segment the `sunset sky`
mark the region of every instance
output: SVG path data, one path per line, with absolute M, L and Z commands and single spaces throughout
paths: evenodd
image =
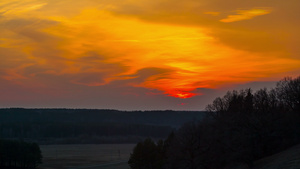
M 275 82 L 286 76 L 300 76 L 300 0 L 231 0 L 227 1 L 221 0 L 0 0 L 0 107 L 61 108 L 90 108 L 132 110 L 168 109 L 179 110 L 201 110 L 217 96 L 221 96 L 228 90 L 250 87 L 254 89 L 274 86 Z

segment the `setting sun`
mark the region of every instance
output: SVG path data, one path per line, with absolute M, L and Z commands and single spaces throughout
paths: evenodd
M 176 7 L 176 3 L 166 2 L 159 5 L 155 2 L 146 0 L 138 1 L 75 1 L 64 0 L 60 2 L 46 0 L 40 1 L 32 0 L 17 1 L 1 1 L 0 6 L 1 37 L 0 42 L 2 60 L 0 77 L 4 84 L 14 84 L 22 91 L 30 91 L 37 94 L 36 98 L 29 98 L 34 100 L 50 93 L 53 97 L 62 95 L 62 90 L 66 97 L 78 90 L 85 96 L 84 91 L 95 90 L 116 91 L 115 89 L 127 88 L 120 93 L 126 93 L 131 95 L 147 97 L 150 90 L 163 96 L 179 98 L 205 97 L 205 90 L 218 90 L 228 86 L 250 83 L 256 81 L 266 81 L 275 80 L 284 75 L 296 75 L 299 71 L 300 64 L 299 53 L 295 45 L 298 35 L 296 25 L 287 24 L 284 29 L 279 28 L 269 29 L 277 17 L 276 23 L 284 23 L 284 17 L 280 15 L 281 6 L 270 4 L 264 7 L 258 4 L 250 6 L 216 8 L 211 4 L 203 4 L 191 0 L 177 4 L 185 8 L 180 9 Z M 11 93 L 12 101 L 15 97 Z M 68 10 L 63 6 L 68 5 Z M 146 91 L 140 93 L 142 89 Z

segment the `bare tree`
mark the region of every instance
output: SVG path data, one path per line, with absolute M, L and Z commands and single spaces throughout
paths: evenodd
M 293 111 L 300 112 L 300 76 L 299 76 L 296 78 L 287 77 L 277 83 L 276 91 L 277 91 L 280 101 L 285 105 L 291 110 Z

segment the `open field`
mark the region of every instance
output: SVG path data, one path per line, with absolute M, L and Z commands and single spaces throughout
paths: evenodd
M 88 145 L 82 144 L 84 145 L 42 145 L 40 146 L 43 156 L 43 163 L 39 168 L 46 169 L 108 169 L 112 168 L 117 169 L 127 169 L 128 167 L 127 162 L 135 144 L 86 144 Z

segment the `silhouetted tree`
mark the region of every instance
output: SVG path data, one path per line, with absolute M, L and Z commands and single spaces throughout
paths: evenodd
M 223 97 L 219 97 L 206 107 L 207 115 L 206 119 L 198 124 L 192 122 L 183 126 L 176 132 L 168 154 L 168 162 L 167 169 L 175 169 L 184 168 L 188 169 L 201 168 L 213 169 L 218 168 L 224 168 L 241 163 L 245 163 L 251 166 L 254 161 L 263 157 L 273 154 L 290 146 L 300 142 L 300 75 L 297 79 L 286 78 L 279 82 L 275 89 L 268 90 L 266 89 L 260 89 L 253 94 L 251 89 L 236 91 L 229 91 Z
M 139 142 L 134 148 L 133 153 L 132 153 L 128 162 L 128 163 L 131 168 L 132 169 L 161 169 L 163 164 L 162 165 L 162 161 L 163 155 L 161 154 L 162 152 L 162 147 L 161 143 L 157 146 L 153 140 L 149 138 L 148 138 L 143 141 L 144 142 Z
M 34 169 L 38 167 L 38 165 L 42 163 L 42 157 L 41 152 L 39 146 L 35 143 L 29 143 L 22 141 L 21 141 L 0 140 L 0 168 L 7 169 L 13 169 L 11 168 L 18 169 Z
M 296 112 L 300 112 L 300 76 L 299 76 L 296 78 L 287 77 L 277 83 L 276 89 L 278 96 L 281 102 L 291 110 Z
M 172 140 L 167 152 L 167 158 L 166 169 L 199 169 L 207 166 L 205 159 L 206 154 L 210 148 L 210 138 L 204 136 L 207 134 L 206 125 L 201 123 L 194 122 L 190 122 L 185 124 L 172 136 Z

